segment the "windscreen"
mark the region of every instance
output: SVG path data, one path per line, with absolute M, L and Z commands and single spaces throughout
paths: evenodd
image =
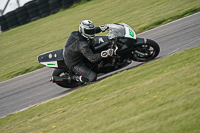
M 125 29 L 123 25 L 119 24 L 115 23 L 117 24 L 114 23 L 112 24 L 108 24 L 109 28 L 109 33 L 107 35 L 109 39 L 112 39 L 118 37 L 124 37 L 125 33 Z

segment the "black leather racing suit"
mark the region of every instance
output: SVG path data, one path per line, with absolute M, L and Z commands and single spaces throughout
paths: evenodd
M 69 67 L 68 68 L 75 72 L 76 74 L 81 75 L 85 78 L 86 78 L 91 82 L 96 80 L 97 76 L 97 74 L 85 66 L 82 60 L 85 56 L 90 62 L 96 62 L 102 59 L 100 53 L 94 54 L 90 48 L 87 39 L 82 36 L 79 32 L 80 31 L 73 31 L 68 38 L 65 44 L 64 50 L 63 52 L 65 64 Z M 97 31 L 97 33 L 101 32 L 100 27 Z

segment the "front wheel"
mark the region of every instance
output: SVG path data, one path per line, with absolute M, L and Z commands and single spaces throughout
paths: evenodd
M 63 83 L 56 83 L 58 86 L 66 88 L 73 88 L 78 86 L 82 84 L 81 83 L 73 80 Z M 61 77 L 61 78 L 66 76 L 68 74 L 68 70 L 62 69 L 54 69 L 52 76 L 57 76 Z
M 145 62 L 153 59 L 157 57 L 160 51 L 160 47 L 159 46 L 155 41 L 148 39 L 147 40 L 146 44 L 140 45 L 134 48 L 130 57 L 133 60 L 139 62 Z

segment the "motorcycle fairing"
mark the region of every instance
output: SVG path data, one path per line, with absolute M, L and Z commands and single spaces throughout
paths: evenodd
M 110 42 L 107 36 L 95 36 L 93 40 L 92 41 L 92 45 L 93 45 L 92 49 L 96 51 L 96 50 L 100 50 L 109 44 Z
M 142 38 L 138 37 L 137 36 L 135 45 L 142 45 L 146 44 L 147 41 L 146 38 Z
M 125 33 L 124 37 L 135 39 L 136 39 L 136 34 L 133 29 L 129 26 L 125 26 Z

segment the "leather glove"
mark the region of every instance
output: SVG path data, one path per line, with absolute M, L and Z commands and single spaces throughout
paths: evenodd
M 100 26 L 99 26 L 102 32 L 105 32 L 109 27 L 106 25 L 108 24 Z
M 112 56 L 113 55 L 113 51 L 115 50 L 111 49 L 107 49 L 109 50 L 102 51 L 101 54 L 102 57 L 105 58 L 109 56 Z

